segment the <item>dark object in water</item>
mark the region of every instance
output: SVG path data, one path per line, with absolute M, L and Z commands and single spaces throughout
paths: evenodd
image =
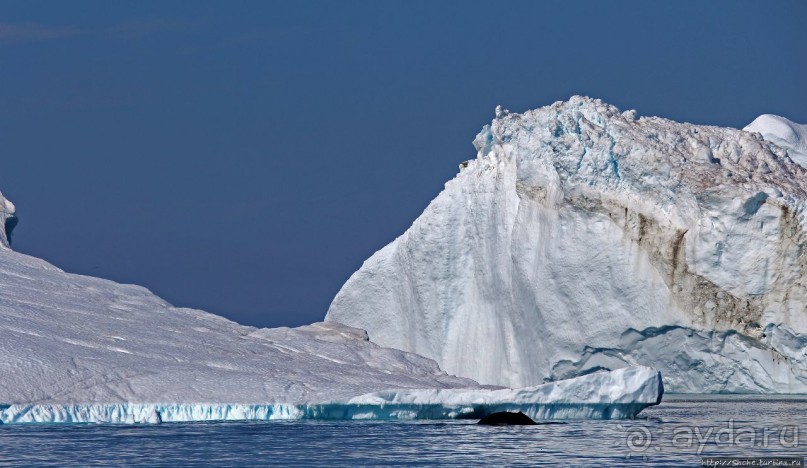
M 493 425 L 497 426 L 508 425 L 536 425 L 536 422 L 522 412 L 495 412 L 483 418 L 477 423 L 483 425 Z

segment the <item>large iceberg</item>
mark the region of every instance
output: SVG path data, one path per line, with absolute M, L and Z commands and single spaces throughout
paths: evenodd
M 622 372 L 601 373 L 553 385 L 514 390 L 481 386 L 472 380 L 448 375 L 432 360 L 400 350 L 381 347 L 369 341 L 365 331 L 334 323 L 319 323 L 297 328 L 262 329 L 240 325 L 203 311 L 174 307 L 141 287 L 66 273 L 42 260 L 13 252 L 5 241 L 0 248 L 0 423 L 49 422 L 110 422 L 117 423 L 238 419 L 363 418 L 390 419 L 479 417 L 501 409 L 521 410 L 539 418 L 624 418 L 660 401 L 662 389 L 658 370 L 639 367 Z M 0 197 L 0 217 L 12 216 L 13 205 Z
M 462 163 L 458 174 L 405 233 L 369 258 L 341 289 L 330 306 L 326 319 L 365 329 L 374 342 L 433 358 L 445 371 L 484 383 L 520 387 L 632 365 L 652 365 L 663 373 L 668 390 L 675 392 L 807 392 L 807 236 L 804 229 L 807 180 L 804 127 L 775 116 L 763 116 L 744 130 L 678 123 L 658 117 L 637 117 L 635 110 L 623 112 L 599 100 L 579 96 L 519 115 L 497 107 L 496 118 L 475 137 L 476 158 Z

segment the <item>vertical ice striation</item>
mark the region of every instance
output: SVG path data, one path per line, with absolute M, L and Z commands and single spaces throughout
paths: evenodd
M 369 258 L 336 295 L 326 319 L 366 329 L 373 342 L 434 358 L 446 371 L 487 383 L 519 387 L 632 363 L 659 367 L 673 391 L 714 392 L 807 392 L 807 358 L 803 352 L 807 327 L 807 237 L 804 233 L 807 171 L 792 160 L 788 150 L 755 134 L 735 129 L 683 124 L 656 117 L 637 118 L 635 111 L 623 112 L 597 99 L 577 97 L 519 115 L 497 108 L 496 117 L 474 140 L 478 158 L 461 165 L 461 170 L 404 234 Z

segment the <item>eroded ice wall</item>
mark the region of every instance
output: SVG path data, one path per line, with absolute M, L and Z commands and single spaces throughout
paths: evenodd
M 496 119 L 476 137 L 477 158 L 467 162 L 406 233 L 368 259 L 336 296 L 325 319 L 366 329 L 374 342 L 434 358 L 446 371 L 496 385 L 521 386 L 634 363 L 659 367 L 674 391 L 807 392 L 807 365 L 803 349 L 807 327 L 807 283 L 804 229 L 807 171 L 792 160 L 787 150 L 753 133 L 735 129 L 683 124 L 656 117 L 641 118 L 594 99 L 577 97 L 519 115 L 498 109 Z M 771 342 L 771 329 L 783 339 Z

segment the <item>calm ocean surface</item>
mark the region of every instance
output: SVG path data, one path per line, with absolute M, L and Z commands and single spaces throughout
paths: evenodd
M 242 466 L 273 464 L 294 466 L 309 465 L 348 466 L 382 464 L 530 465 L 553 464 L 568 466 L 634 465 L 641 466 L 700 466 L 701 456 L 807 456 L 807 397 L 696 397 L 666 396 L 662 405 L 644 410 L 640 419 L 629 421 L 575 421 L 549 425 L 506 427 L 483 427 L 468 421 L 442 422 L 297 421 L 218 423 L 174 423 L 158 425 L 0 425 L 0 465 L 146 465 L 150 466 L 213 465 Z

